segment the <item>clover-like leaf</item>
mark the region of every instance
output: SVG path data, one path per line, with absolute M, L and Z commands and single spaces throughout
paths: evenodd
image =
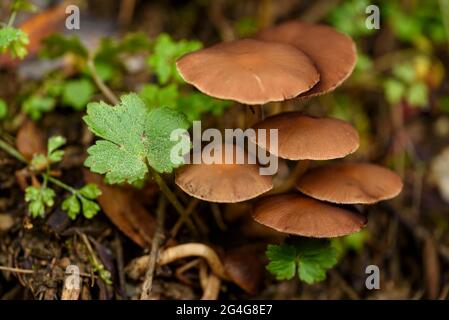
M 101 191 L 96 184 L 94 184 L 90 183 L 81 188 L 79 191 L 82 196 L 88 199 L 94 200 L 95 199 L 101 195 Z
M 70 219 L 75 220 L 76 218 L 79 214 L 81 210 L 81 207 L 76 195 L 74 194 L 67 198 L 63 201 L 61 207 L 67 214 Z
M 270 262 L 267 266 L 268 270 L 275 275 L 277 280 L 287 280 L 293 278 L 296 272 L 296 251 L 294 247 L 289 245 L 284 245 L 280 246 L 274 245 L 269 245 L 266 254 Z
M 41 187 L 39 188 L 30 186 L 25 189 L 25 201 L 29 203 L 28 210 L 31 216 L 35 218 L 44 216 L 46 207 L 50 208 L 54 205 L 54 201 L 55 193 L 53 189 L 46 187 Z
M 3 53 L 9 50 L 13 58 L 24 58 L 27 53 L 27 49 L 26 47 L 29 43 L 29 39 L 27 34 L 22 30 L 11 27 L 0 28 L 0 53 Z
M 326 271 L 332 267 L 337 263 L 337 251 L 333 248 L 328 240 L 322 239 L 317 239 L 297 238 L 289 244 L 283 244 L 278 246 L 274 245 L 268 246 L 266 254 L 270 261 L 267 267 L 268 270 L 275 275 L 278 280 L 284 280 L 293 278 L 296 272 L 301 280 L 309 284 L 322 281 L 326 278 Z
M 170 152 L 177 142 L 169 140 L 173 130 L 180 129 L 187 129 L 189 124 L 184 115 L 174 110 L 165 107 L 148 110 L 137 94 L 130 94 L 122 97 L 120 105 L 113 107 L 102 102 L 88 104 L 87 113 L 84 120 L 94 134 L 103 139 L 98 141 L 88 149 L 89 156 L 84 164 L 94 172 L 106 175 L 106 179 L 111 183 L 120 183 L 126 181 L 130 183 L 143 179 L 148 171 L 148 165 L 158 172 L 171 172 L 178 164 L 171 161 Z

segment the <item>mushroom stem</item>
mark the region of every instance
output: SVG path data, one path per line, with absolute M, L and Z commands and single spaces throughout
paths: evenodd
M 257 123 L 263 120 L 264 118 L 264 112 L 263 105 L 252 105 L 248 107 L 247 107 L 245 115 L 245 128 L 250 128 Z
M 158 185 L 160 189 L 167 199 L 181 216 L 181 220 L 184 221 L 193 233 L 197 234 L 196 228 L 185 209 L 179 201 L 176 196 L 170 189 L 162 177 L 148 166 L 149 171 L 152 172 L 153 177 L 155 181 Z
M 229 280 L 229 278 L 226 273 L 223 265 L 215 251 L 208 246 L 200 243 L 188 243 L 168 248 L 160 253 L 159 260 L 159 264 L 162 265 L 168 264 L 179 259 L 194 256 L 198 256 L 204 258 L 208 263 L 213 272 L 222 279 Z
M 307 170 L 309 166 L 310 160 L 301 160 L 296 163 L 295 167 L 292 172 L 288 179 L 279 187 L 274 189 L 270 192 L 267 194 L 278 194 L 286 192 L 293 188 L 296 182 Z

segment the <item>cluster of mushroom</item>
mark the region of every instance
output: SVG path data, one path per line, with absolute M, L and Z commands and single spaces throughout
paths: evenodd
M 235 101 L 248 105 L 261 105 L 272 102 L 296 98 L 302 99 L 324 94 L 336 88 L 352 73 L 356 60 L 355 46 L 351 38 L 327 26 L 293 21 L 262 30 L 252 38 L 223 43 L 185 55 L 177 61 L 177 67 L 184 80 L 209 96 Z M 336 237 L 360 231 L 368 222 L 364 215 L 352 209 L 334 204 L 370 204 L 395 197 L 402 190 L 402 181 L 394 172 L 380 166 L 364 163 L 345 163 L 329 164 L 312 169 L 299 176 L 296 182 L 296 189 L 301 193 L 277 194 L 262 198 L 253 208 L 253 216 L 256 221 L 281 232 L 310 237 Z M 254 142 L 277 157 L 294 161 L 325 160 L 341 158 L 356 151 L 359 146 L 359 137 L 357 132 L 350 124 L 338 119 L 311 117 L 298 112 L 286 112 L 269 117 L 255 125 L 253 129 L 278 129 L 278 149 L 270 148 L 270 142 L 255 138 Z M 176 184 L 187 193 L 194 197 L 211 202 L 233 203 L 255 198 L 273 188 L 272 177 L 259 175 L 259 164 L 189 164 L 177 171 Z

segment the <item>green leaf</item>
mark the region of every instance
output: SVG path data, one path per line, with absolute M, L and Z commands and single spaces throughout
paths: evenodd
M 416 77 L 415 69 L 411 63 L 401 63 L 394 66 L 392 71 L 394 76 L 396 77 L 405 83 L 409 84 L 414 82 Z
M 89 80 L 85 79 L 75 80 L 67 81 L 64 86 L 62 96 L 62 100 L 64 104 L 72 107 L 76 110 L 83 110 L 91 99 L 95 91 L 95 86 Z
M 309 284 L 325 280 L 326 276 L 326 271 L 334 266 L 337 262 L 337 251 L 331 246 L 330 241 L 323 239 L 301 239 L 301 240 L 297 247 L 299 266 L 298 270 L 300 279 Z
M 397 80 L 390 78 L 391 79 L 387 79 L 384 83 L 384 90 L 385 96 L 387 100 L 390 104 L 397 104 L 401 100 L 403 96 L 405 91 L 405 87 L 403 83 Z
M 47 150 L 48 148 L 48 154 L 54 153 L 53 152 L 57 149 L 58 149 L 66 143 L 66 139 L 62 136 L 51 136 L 48 141 L 48 145 Z
M 29 115 L 33 120 L 39 120 L 43 113 L 51 111 L 55 107 L 55 103 L 56 103 L 55 99 L 51 97 L 31 96 L 23 102 L 22 107 L 22 111 Z
M 208 96 L 199 92 L 192 92 L 188 94 L 181 96 L 178 101 L 178 109 L 186 115 L 189 121 L 200 120 L 202 115 L 209 112 L 217 116 L 221 115 L 225 109 L 231 105 L 231 102 L 222 100 L 215 99 Z
M 180 165 L 180 163 L 174 163 L 171 159 L 171 151 L 178 142 L 176 141 L 171 141 L 170 136 L 172 132 L 178 129 L 182 129 L 187 130 L 190 126 L 190 124 L 183 114 L 175 110 L 165 107 L 161 107 L 150 111 L 147 118 L 145 126 L 146 126 L 145 132 L 147 139 L 146 147 L 147 149 L 147 159 L 150 166 L 158 172 L 162 173 L 166 172 L 167 173 L 172 172 L 172 170 Z M 190 150 L 190 144 L 182 147 L 181 150 Z
M 14 11 L 32 12 L 36 12 L 38 9 L 35 5 L 26 0 L 14 0 L 11 7 L 11 10 Z
M 84 60 L 87 60 L 88 52 L 77 36 L 67 37 L 60 34 L 54 34 L 44 39 L 43 44 L 44 44 L 42 49 L 40 52 L 40 56 L 51 59 L 55 59 L 63 56 L 69 53 L 79 57 Z
M 0 28 L 0 53 L 3 53 L 9 50 L 13 58 L 19 58 L 21 59 L 25 57 L 27 53 L 26 47 L 29 43 L 29 39 L 27 34 L 21 30 L 11 27 Z
M 45 155 L 41 154 L 35 154 L 32 159 L 31 162 L 31 168 L 34 170 L 42 170 L 47 166 L 48 162 L 47 158 Z
M 154 84 L 146 84 L 142 89 L 139 94 L 139 95 L 150 109 L 152 108 L 164 106 L 172 107 L 176 107 L 178 98 L 178 88 L 176 84 L 171 84 L 164 87 L 160 87 Z
M 413 106 L 420 107 L 424 106 L 428 104 L 428 88 L 425 83 L 419 82 L 411 85 L 408 89 L 407 95 L 406 98 L 408 102 L 409 103 Z
M 0 99 L 0 120 L 5 119 L 8 113 L 7 105 L 6 102 L 2 99 Z
M 40 217 L 44 217 L 46 207 L 51 208 L 54 204 L 54 200 L 55 194 L 54 190 L 49 188 L 45 187 L 38 188 L 30 186 L 25 189 L 25 201 L 29 203 L 28 210 L 30 214 L 33 218 Z
M 270 262 L 267 266 L 267 270 L 274 274 L 277 280 L 288 280 L 294 277 L 296 270 L 296 252 L 295 247 L 288 245 L 284 244 L 279 246 L 277 245 L 268 245 L 266 254 Z
M 292 243 L 279 245 L 280 246 L 269 245 L 266 253 L 270 262 L 266 268 L 275 275 L 278 280 L 292 279 L 297 270 L 300 279 L 308 284 L 312 284 L 316 282 L 323 281 L 326 277 L 326 271 L 332 267 L 337 263 L 337 251 L 331 245 L 330 241 L 323 239 L 295 238 Z
M 81 210 L 81 208 L 80 204 L 76 195 L 71 195 L 62 202 L 61 208 L 65 211 L 70 219 L 75 220 Z
M 85 218 L 90 219 L 94 217 L 100 210 L 100 209 L 99 205 L 95 202 L 87 199 L 83 197 L 81 197 L 81 202 L 82 206 L 83 214 Z
M 170 153 L 176 142 L 170 140 L 170 133 L 176 129 L 187 129 L 190 125 L 182 114 L 169 108 L 159 108 L 148 111 L 142 100 L 135 94 L 130 94 L 122 97 L 120 105 L 112 107 L 103 102 L 97 103 L 90 103 L 87 108 L 87 115 L 83 118 L 91 131 L 104 140 L 99 140 L 87 150 L 89 155 L 84 164 L 94 172 L 106 175 L 106 179 L 111 183 L 132 182 L 143 179 L 148 171 L 147 163 L 158 172 L 171 172 L 178 164 L 172 163 Z
M 157 38 L 155 42 L 153 53 L 148 60 L 150 66 L 158 78 L 160 84 L 166 84 L 169 80 L 173 78 L 178 81 L 182 81 L 177 72 L 175 62 L 178 58 L 187 53 L 200 49 L 202 46 L 201 42 L 197 41 L 193 41 L 181 40 L 177 42 L 172 39 L 168 34 L 162 33 Z
M 48 148 L 48 159 L 49 159 L 51 163 L 55 163 L 61 161 L 64 155 L 64 151 L 62 150 L 56 150 L 58 149 L 66 143 L 66 139 L 64 137 L 60 136 L 52 136 L 48 141 L 48 145 L 47 150 Z
M 88 199 L 94 200 L 95 199 L 101 195 L 101 191 L 96 184 L 87 184 L 79 190 L 80 194 L 84 197 Z

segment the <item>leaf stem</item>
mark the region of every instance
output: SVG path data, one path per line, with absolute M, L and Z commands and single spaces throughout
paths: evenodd
M 95 83 L 100 90 L 103 94 L 112 104 L 116 105 L 120 103 L 119 99 L 105 83 L 101 78 L 99 75 L 95 66 L 93 58 L 89 58 L 87 64 L 89 70 Z
M 167 199 L 181 216 L 181 220 L 184 221 L 191 230 L 193 232 L 197 235 L 197 231 L 195 226 L 184 208 L 175 195 L 168 186 L 163 178 L 149 166 L 148 167 L 149 171 L 151 172 L 155 181 L 158 185 L 160 189 Z
M 51 176 L 47 174 L 43 174 L 43 178 L 44 177 L 50 182 L 74 194 L 77 194 L 77 190 L 66 184 L 58 179 Z
M 2 149 L 10 155 L 12 156 L 23 163 L 28 164 L 28 162 L 22 154 L 12 146 L 7 143 L 1 139 L 0 140 L 0 148 Z
M 15 20 L 17 15 L 17 11 L 13 11 L 11 14 L 10 18 L 9 18 L 7 26 L 8 28 L 13 26 Z

